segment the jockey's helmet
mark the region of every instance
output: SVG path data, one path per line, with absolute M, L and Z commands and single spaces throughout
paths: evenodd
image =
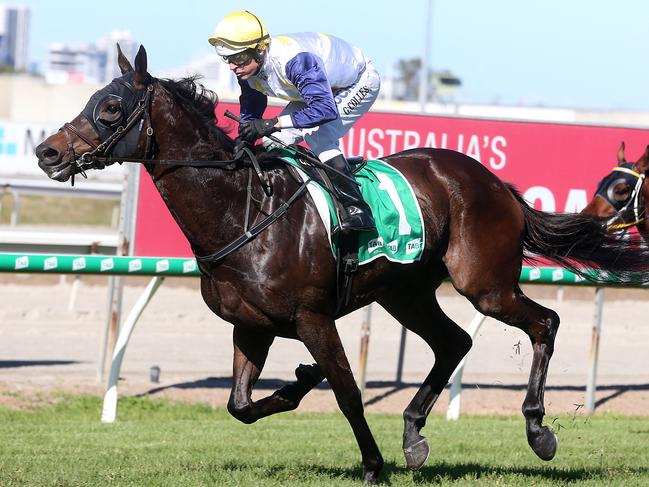
M 208 39 L 209 43 L 215 47 L 217 52 L 221 56 L 231 56 L 249 49 L 253 48 L 259 51 L 263 50 L 268 45 L 270 38 L 268 31 L 264 23 L 255 15 L 248 11 L 237 11 L 226 15 L 217 25 L 212 36 Z

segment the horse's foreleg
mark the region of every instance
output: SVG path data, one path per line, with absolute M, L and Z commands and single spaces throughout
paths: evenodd
M 324 376 L 318 365 L 300 365 L 295 372 L 297 378 L 296 382 L 286 385 L 271 395 L 256 401 L 252 401 L 251 396 L 253 387 L 258 379 L 266 360 L 269 348 L 275 337 L 235 327 L 233 334 L 234 350 L 233 373 L 233 384 L 228 406 L 229 412 L 236 418 L 245 423 L 251 423 L 263 417 L 297 408 L 302 398 L 314 387 L 323 380 Z
M 383 465 L 383 459 L 364 416 L 362 400 L 361 395 L 354 378 L 333 320 L 329 317 L 310 313 L 298 323 L 298 335 L 322 369 L 335 395 L 338 405 L 350 424 L 362 454 L 363 478 L 367 483 L 375 483 Z
M 425 425 L 427 417 L 444 388 L 457 365 L 470 349 L 472 342 L 470 336 L 442 312 L 435 296 L 426 292 L 424 296 L 413 293 L 396 293 L 390 292 L 378 302 L 405 327 L 420 336 L 433 350 L 435 357 L 434 365 L 403 414 L 404 419 L 403 448 L 408 467 L 416 470 L 424 464 L 428 457 L 430 449 L 426 438 L 420 435 L 420 431 Z

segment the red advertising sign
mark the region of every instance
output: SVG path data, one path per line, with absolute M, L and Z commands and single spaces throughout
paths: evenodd
M 478 160 L 501 179 L 513 183 L 536 208 L 547 211 L 572 212 L 581 210 L 592 196 L 597 182 L 616 165 L 615 155 L 621 141 L 625 141 L 628 160 L 637 160 L 649 143 L 649 130 L 627 128 L 535 122 L 504 121 L 377 112 L 370 112 L 361 119 L 342 141 L 343 151 L 348 155 L 362 155 L 368 158 L 378 158 L 406 149 L 418 147 L 433 147 L 453 149 L 464 153 Z M 140 185 L 135 243 L 135 254 L 145 256 L 192 256 L 189 246 L 161 200 L 147 174 L 143 172 Z M 235 130 L 234 123 L 222 115 L 226 109 L 238 114 L 238 105 L 222 103 L 218 108 L 220 125 Z M 270 107 L 266 114 L 276 114 L 278 107 Z

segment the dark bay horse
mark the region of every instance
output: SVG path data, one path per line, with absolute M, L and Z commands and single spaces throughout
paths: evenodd
M 543 401 L 546 377 L 559 325 L 557 314 L 526 297 L 518 284 L 524 252 L 541 255 L 580 273 L 579 264 L 604 269 L 624 281 L 630 272 L 647 272 L 649 252 L 644 248 L 606 232 L 601 220 L 589 216 L 551 214 L 532 209 L 519 194 L 470 157 L 451 150 L 426 148 L 405 151 L 384 158 L 407 177 L 419 201 L 425 226 L 425 246 L 420 261 L 405 265 L 378 258 L 360 268 L 353 282 L 351 301 L 336 315 L 336 265 L 315 206 L 308 197 L 301 197 L 283 216 L 247 244 L 218 261 L 209 264 L 201 281 L 202 298 L 213 312 L 233 324 L 233 384 L 227 410 L 236 418 L 248 424 L 268 415 L 296 408 L 303 397 L 326 377 L 354 433 L 362 455 L 363 479 L 375 483 L 384 462 L 363 414 L 363 403 L 335 326 L 335 319 L 376 300 L 405 327 L 419 335 L 434 350 L 435 363 L 404 413 L 403 446 L 408 467 L 417 469 L 426 461 L 430 446 L 420 430 L 457 364 L 471 347 L 471 338 L 442 311 L 434 294 L 445 278 L 481 312 L 525 331 L 533 344 L 533 356 L 527 393 L 522 406 L 529 445 L 542 460 L 553 459 L 558 444 L 555 434 L 542 423 L 545 412 Z M 244 233 L 249 170 L 238 163 L 229 168 L 161 164 L 165 160 L 232 160 L 233 140 L 215 124 L 214 101 L 190 79 L 175 81 L 152 78 L 148 73 L 146 52 L 141 46 L 133 67 L 120 51 L 119 64 L 123 75 L 92 96 L 82 112 L 36 148 L 40 168 L 51 178 L 62 182 L 91 167 L 99 168 L 114 160 L 146 160 L 146 169 L 197 256 L 215 253 Z M 259 400 L 252 402 L 251 391 L 260 375 L 273 339 L 279 336 L 303 341 L 317 364 L 296 368 L 296 381 Z M 275 193 L 266 197 L 261 186 L 254 186 L 256 204 L 251 209 L 251 222 L 259 221 L 292 197 L 299 185 L 279 162 L 270 165 L 267 173 Z
M 645 242 L 649 242 L 649 222 L 646 217 L 649 213 L 649 185 L 644 183 L 649 170 L 649 146 L 636 162 L 627 162 L 625 154 L 625 145 L 622 141 L 617 153 L 617 165 L 611 172 L 601 180 L 592 199 L 582 211 L 583 214 L 596 216 L 607 219 L 609 230 L 621 230 L 635 226 Z

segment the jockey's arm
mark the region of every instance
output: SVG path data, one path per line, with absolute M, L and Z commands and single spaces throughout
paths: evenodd
M 336 119 L 339 115 L 333 95 L 331 86 L 326 74 L 322 60 L 311 53 L 300 52 L 286 64 L 285 71 L 287 78 L 299 91 L 303 100 L 307 106 L 300 110 L 279 117 L 279 127 L 284 128 L 308 128 L 318 126 Z
M 241 94 L 239 98 L 240 106 L 240 115 L 242 120 L 245 121 L 262 118 L 264 112 L 267 106 L 267 95 L 264 94 L 252 88 L 248 83 L 248 81 L 238 80 L 241 90 Z

